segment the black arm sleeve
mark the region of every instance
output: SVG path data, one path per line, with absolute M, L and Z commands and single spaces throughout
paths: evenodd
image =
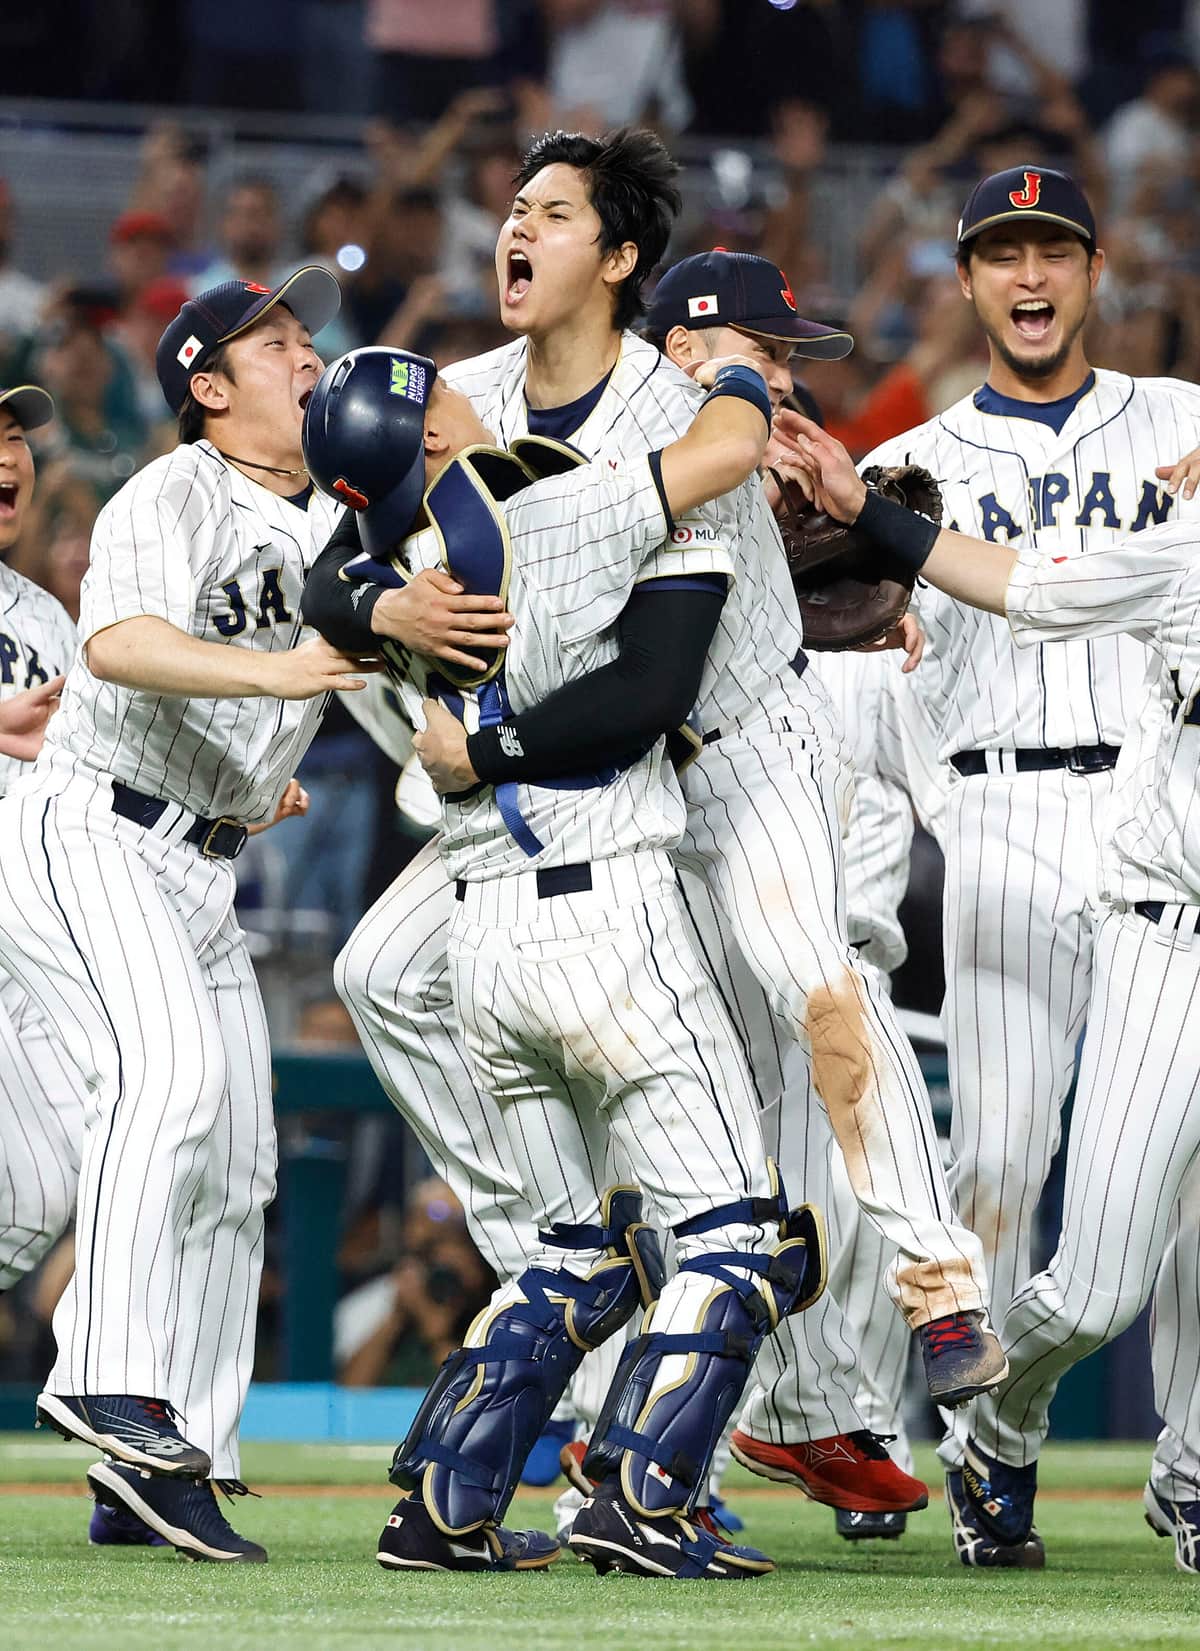
M 371 628 L 371 614 L 385 586 L 340 579 L 339 570 L 363 551 L 355 511 L 346 508 L 329 541 L 309 571 L 301 599 L 301 612 L 305 621 L 335 646 L 349 653 L 374 653 L 380 641 Z
M 497 726 L 469 736 L 466 750 L 481 781 L 551 779 L 633 759 L 647 751 L 660 736 L 679 726 L 690 715 L 697 698 L 705 659 L 721 613 L 724 595 L 716 590 L 670 587 L 656 590 L 653 580 L 635 589 L 617 625 L 621 651 L 613 661 L 555 691 L 546 700 Z M 515 740 L 522 755 L 514 756 L 501 747 L 500 727 L 509 731 L 505 743 L 511 751 Z

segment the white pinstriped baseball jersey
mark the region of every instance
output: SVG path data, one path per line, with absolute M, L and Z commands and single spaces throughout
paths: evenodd
M 1022 552 L 1008 588 L 1009 621 L 1015 641 L 1024 648 L 1048 639 L 1093 639 L 1127 631 L 1149 646 L 1144 690 L 1125 737 L 1101 841 L 1100 896 L 1106 902 L 1130 904 L 1145 900 L 1200 904 L 1200 561 L 1200 524 L 1167 523 L 1098 552 L 1072 555 L 1069 543 Z
M 339 510 L 331 501 L 314 492 L 305 509 L 273 494 L 225 463 L 208 441 L 182 446 L 145 467 L 102 509 L 93 533 L 90 566 L 82 587 L 80 641 L 126 618 L 156 616 L 203 640 L 236 648 L 287 650 L 304 638 L 299 602 L 306 574 L 333 530 Z M 324 698 L 287 702 L 268 697 L 213 699 L 167 697 L 105 683 L 91 675 L 81 654 L 64 687 L 61 709 L 49 727 L 45 751 L 67 754 L 77 765 L 111 775 L 142 792 L 172 801 L 200 816 L 226 815 L 248 824 L 268 820 L 320 720 Z
M 607 663 L 619 652 L 615 626 L 635 583 L 671 575 L 721 573 L 733 580 L 733 557 L 697 517 L 688 514 L 672 540 L 648 458 L 607 458 L 558 477 L 542 480 L 507 501 L 503 508 L 510 538 L 512 571 L 506 603 L 515 620 L 504 662 L 504 690 L 517 713 L 545 699 L 554 689 Z M 480 880 L 535 866 L 572 864 L 676 844 L 684 827 L 684 802 L 659 740 L 651 751 L 605 784 L 567 790 L 521 783 L 515 793 L 522 819 L 545 848 L 531 857 L 513 837 L 490 786 L 464 803 L 445 802 L 442 856 L 451 877 Z M 442 566 L 443 546 L 434 529 L 427 529 L 406 541 L 406 560 L 413 570 Z M 471 731 L 478 725 L 478 702 L 463 695 L 464 722 Z
M 679 527 L 676 540 L 685 532 L 713 532 L 718 544 L 737 545 L 737 583 L 729 594 L 705 665 L 697 708 L 705 729 L 722 726 L 750 714 L 802 646 L 802 624 L 778 532 L 757 478 L 752 478 L 739 489 L 695 513 L 702 528 Z M 664 448 L 687 431 L 704 394 L 652 345 L 628 331 L 622 335 L 621 353 L 596 407 L 569 440 L 590 459 Z M 522 338 L 498 350 L 447 369 L 446 379 L 468 395 L 484 424 L 506 444 L 528 430 L 525 395 L 526 343 Z
M 60 602 L 42 587 L 0 562 L 0 702 L 68 671 L 79 649 L 76 628 Z M 29 765 L 17 759 L 0 755 L 0 797 L 20 774 L 28 771 Z
M 944 525 L 994 541 L 1037 546 L 1050 537 L 1090 551 L 1169 519 L 1200 511 L 1200 501 L 1172 500 L 1154 476 L 1154 468 L 1200 445 L 1200 388 L 1172 379 L 1138 379 L 1097 369 L 1094 387 L 1080 398 L 1058 434 L 1043 421 L 980 411 L 969 396 L 921 427 L 880 445 L 866 463 L 916 462 L 928 468 L 939 482 L 945 502 Z M 930 588 L 918 588 L 914 604 L 928 632 L 929 646 L 914 683 L 937 727 L 941 759 L 963 750 L 1119 745 L 1139 700 L 1144 664 L 1142 648 L 1127 637 L 1079 638 L 1059 648 L 1015 651 L 1003 620 L 955 602 Z

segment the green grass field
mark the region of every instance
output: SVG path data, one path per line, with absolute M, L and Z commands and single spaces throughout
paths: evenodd
M 902 1543 L 852 1546 L 835 1537 L 831 1512 L 735 1471 L 726 1488 L 747 1522 L 746 1537 L 778 1560 L 777 1575 L 736 1585 L 655 1583 L 617 1576 L 602 1580 L 568 1556 L 546 1573 L 476 1577 L 395 1576 L 374 1564 L 374 1538 L 393 1501 L 384 1479 L 387 1447 L 248 1446 L 243 1472 L 264 1498 L 235 1504 L 234 1523 L 270 1548 L 269 1567 L 206 1566 L 183 1563 L 168 1550 L 89 1550 L 83 1473 L 91 1453 L 43 1435 L 0 1435 L 0 1632 L 11 1651 L 300 1651 L 509 1651 L 781 1651 L 820 1646 L 932 1651 L 985 1647 L 1200 1647 L 1200 1580 L 1177 1573 L 1169 1543 L 1156 1539 L 1143 1523 L 1140 1500 L 1149 1446 L 1059 1446 L 1044 1457 L 1039 1519 L 1049 1558 L 1045 1573 L 973 1573 L 957 1564 L 940 1500 L 913 1519 Z M 550 1496 L 520 1492 L 514 1522 L 549 1526 Z M 931 1486 L 940 1485 L 930 1453 L 918 1465 Z

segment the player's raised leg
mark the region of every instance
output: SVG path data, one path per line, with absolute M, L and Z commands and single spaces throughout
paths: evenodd
M 987 1287 L 980 1243 L 953 1214 L 940 1159 L 930 1106 L 920 1069 L 885 994 L 864 979 L 845 938 L 837 849 L 842 823 L 833 781 L 806 739 L 791 732 L 784 714 L 777 727 L 765 722 L 761 732 L 734 728 L 708 745 L 684 775 L 690 826 L 682 851 L 711 880 L 747 961 L 812 1054 L 814 1085 L 826 1107 L 860 1206 L 898 1253 L 888 1287 L 910 1326 L 920 1334 L 931 1394 L 942 1404 L 959 1404 L 999 1380 L 1006 1366 L 986 1319 Z
M 1069 1147 L 1062 1235 L 1051 1265 L 1020 1289 L 1005 1318 L 1003 1332 L 1011 1367 L 1008 1381 L 978 1402 L 963 1472 L 964 1489 L 974 1515 L 995 1543 L 1011 1548 L 1030 1539 L 1039 1454 L 1055 1389 L 1064 1371 L 1130 1325 L 1151 1293 L 1184 1179 L 1200 1147 L 1200 1082 L 1194 1057 L 1194 1023 L 1200 996 L 1200 946 L 1191 932 L 1178 935 L 1133 911 L 1105 913 L 1096 931 L 1092 1032 L 1085 1042 Z

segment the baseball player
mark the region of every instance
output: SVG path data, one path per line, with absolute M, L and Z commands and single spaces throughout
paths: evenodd
M 630 1318 L 658 1266 L 634 1244 L 639 1197 L 605 1185 L 610 1131 L 661 1221 L 675 1232 L 680 1265 L 622 1366 L 591 1444 L 595 1470 L 606 1482 L 577 1520 L 572 1544 L 599 1566 L 643 1574 L 720 1577 L 761 1574 L 771 1563 L 692 1524 L 693 1504 L 707 1496 L 707 1463 L 766 1329 L 808 1295 L 816 1259 L 792 1238 L 772 1251 L 765 1225 L 783 1214 L 764 1156 L 749 1079 L 714 991 L 687 948 L 667 849 L 682 829 L 685 808 L 658 741 L 616 767 L 448 800 L 440 849 L 455 884 L 449 946 L 455 1004 L 479 1087 L 494 1096 L 538 1231 L 526 1268 L 501 1289 L 437 1378 L 393 1466 L 393 1479 L 414 1493 L 397 1505 L 381 1538 L 380 1561 L 393 1569 L 533 1568 L 554 1558 L 555 1543 L 499 1527 L 526 1454 L 586 1348 L 598 1345 Z M 368 505 L 361 520 L 368 550 L 393 545 L 422 498 L 430 527 L 405 542 L 405 567 L 470 567 L 476 583 L 502 592 L 515 620 L 509 648 L 483 680 L 407 664 L 470 723 L 543 698 L 568 674 L 583 674 L 617 652 L 615 627 L 635 583 L 671 578 L 728 581 L 734 564 L 720 539 L 697 536 L 697 508 L 753 472 L 769 432 L 770 402 L 757 372 L 724 366 L 690 431 L 658 454 L 577 468 L 512 494 L 505 468 L 522 484 L 547 453 L 560 469 L 565 449 L 526 438 L 511 459 L 470 445 L 485 433 L 466 397 L 435 382 L 433 363 L 387 351 L 362 351 L 340 363 L 315 392 L 306 447 L 315 470 L 313 427 L 338 453 L 319 473 L 341 472 Z M 722 604 L 722 591 L 701 586 L 683 694 L 694 694 Z M 391 414 L 380 474 L 402 478 L 379 499 L 366 455 L 336 429 L 344 421 L 378 429 Z M 355 403 L 365 382 L 382 412 L 361 420 Z M 404 473 L 405 423 L 416 458 Z M 389 410 L 389 377 L 406 388 Z M 497 500 L 492 527 L 479 505 Z
M 929 637 L 924 660 L 909 683 L 920 696 L 949 777 L 945 822 L 946 1030 L 953 1100 L 951 1181 L 958 1209 L 983 1242 L 998 1311 L 1029 1275 L 1032 1220 L 1055 1148 L 1089 998 L 1093 931 L 1089 911 L 1100 819 L 1112 793 L 1114 767 L 1140 693 L 1145 653 L 1129 636 L 1079 637 L 1060 647 L 1017 650 L 1003 621 L 929 589 L 916 600 Z M 1141 380 L 1088 366 L 1081 331 L 1104 264 L 1089 203 L 1071 179 L 1048 168 L 1022 167 L 987 178 L 972 191 L 959 226 L 959 276 L 989 339 L 989 378 L 981 388 L 932 421 L 876 449 L 868 463 L 921 463 L 939 480 L 948 524 L 996 542 L 1038 546 L 1049 535 L 1094 550 L 1194 509 L 1163 487 L 1155 468 L 1200 442 L 1200 390 L 1172 379 Z M 966 1537 L 959 1472 L 966 1423 L 960 1421 L 942 1449 L 962 1557 L 974 1565 L 1012 1562 L 988 1540 Z M 1192 1321 L 1197 1309 L 1159 1299 L 1159 1315 Z M 1160 1441 L 1155 1473 L 1170 1476 L 1172 1444 Z M 1165 1268 L 1160 1289 L 1173 1293 L 1174 1268 Z
M 1090 1003 L 1068 1152 L 1062 1234 L 1050 1265 L 1019 1288 L 1003 1322 L 1011 1372 L 999 1389 L 977 1401 L 962 1474 L 963 1503 L 974 1528 L 1006 1554 L 1042 1554 L 1033 1526 L 1037 1460 L 1057 1382 L 1072 1365 L 1129 1326 L 1143 1307 L 1171 1250 L 1196 1254 L 1196 1215 L 1187 1187 L 1200 1145 L 1200 1115 L 1193 1021 L 1200 980 L 1200 850 L 1195 811 L 1200 689 L 1200 578 L 1195 521 L 1170 521 L 1093 548 L 1061 533 L 1019 550 L 945 531 L 867 494 L 843 450 L 813 425 L 805 432 L 824 500 L 841 519 L 858 521 L 912 569 L 951 597 L 1006 619 L 1018 648 L 1132 634 L 1150 650 L 1148 668 L 1116 766 L 1111 803 L 1102 823 Z M 1165 1424 L 1144 1498 L 1148 1521 L 1159 1534 L 1174 1536 L 1177 1566 L 1200 1571 L 1200 1458 L 1196 1451 L 1194 1362 L 1185 1378 L 1158 1395 Z
M 906 1340 L 880 1298 L 884 1271 L 893 1254 L 870 1223 L 860 1222 L 841 1150 L 832 1142 L 826 1116 L 813 1105 L 808 1051 L 771 1019 L 770 1002 L 744 962 L 714 900 L 684 871 L 684 891 L 703 949 L 732 987 L 759 1088 L 767 1143 L 796 1184 L 821 1188 L 836 1223 L 831 1288 L 819 1309 L 789 1324 L 763 1348 L 754 1388 L 731 1443 L 734 1455 L 752 1470 L 835 1506 L 839 1529 L 847 1537 L 900 1534 L 907 1511 L 923 1506 L 924 1486 L 910 1478 L 912 1460 L 897 1411 L 907 1357 Z M 909 695 L 883 692 L 895 662 L 849 653 L 813 655 L 805 680 L 817 689 L 832 688 L 838 721 L 849 736 L 854 795 L 846 836 L 844 877 L 849 935 L 861 965 L 890 1006 L 887 972 L 902 960 L 905 951 L 896 913 L 906 885 L 912 809 L 901 787 L 912 786 L 930 815 L 938 808 L 928 741 Z M 787 278 L 766 260 L 717 254 L 685 260 L 666 275 L 652 306 L 646 334 L 681 366 L 729 350 L 755 322 L 741 284 L 723 279 L 730 272 L 783 296 Z M 896 1461 L 907 1471 L 897 1473 L 882 1440 L 897 1435 Z M 769 334 L 754 334 L 754 342 L 764 351 L 774 347 Z M 775 443 L 768 453 L 774 464 L 787 456 Z M 843 1324 L 843 1311 L 853 1307 L 853 1327 Z
M 233 281 L 187 302 L 158 345 L 159 383 L 180 421 L 181 445 L 134 477 L 98 516 L 82 596 L 79 654 L 37 762 L 0 803 L 0 959 L 53 1026 L 87 1083 L 76 1229 L 76 1272 L 53 1318 L 59 1356 L 38 1402 L 38 1418 L 114 1457 L 88 1472 L 97 1499 L 121 1505 L 192 1558 L 263 1561 L 265 1550 L 230 1529 L 211 1487 L 239 1492 L 237 1426 L 251 1365 L 265 1207 L 273 1194 L 275 1154 L 266 1027 L 255 976 L 233 912 L 234 860 L 249 827 L 276 817 L 329 688 L 355 689 L 362 680 L 322 638 L 304 639 L 298 613 L 303 577 L 334 522 L 333 507 L 310 494 L 299 445 L 303 406 L 320 369 L 310 338 L 338 310 L 338 285 L 323 269 L 306 268 L 272 291 Z
M 84 1091 L 77 1069 L 17 982 L 6 976 L 0 983 L 0 1290 L 10 1288 L 42 1259 L 68 1225 L 75 1204 Z M 35 468 L 26 433 L 46 425 L 55 414 L 51 398 L 38 387 L 24 386 L 0 392 L 0 706 L 7 707 L 15 725 L 8 750 L 0 746 L 0 794 L 4 793 L 39 749 L 48 714 L 56 707 L 63 677 L 77 649 L 74 627 L 62 606 L 48 592 L 9 568 L 2 559 L 17 541 L 35 490 Z
M 923 1342 L 932 1390 L 956 1400 L 996 1379 L 1004 1363 L 983 1314 L 985 1283 L 972 1240 L 956 1228 L 942 1187 L 932 1125 L 912 1051 L 879 1020 L 887 1012 L 858 974 L 841 930 L 837 845 L 842 831 L 837 775 L 825 758 L 803 679 L 798 613 L 772 519 L 756 481 L 741 491 L 704 531 L 737 536 L 739 574 L 710 651 L 699 711 L 709 740 L 683 782 L 691 813 L 682 851 L 711 879 L 746 954 L 799 1037 L 814 1047 L 821 1090 L 837 1122 L 863 1204 L 898 1246 L 895 1294 Z M 670 440 L 691 420 L 695 394 L 652 347 L 619 329 L 635 305 L 636 285 L 655 260 L 644 227 L 624 203 L 633 197 L 662 152 L 635 134 L 603 142 L 557 134 L 536 145 L 520 175 L 520 190 L 496 248 L 502 315 L 518 342 L 452 371 L 488 427 L 508 443 L 527 431 L 568 439 L 586 455 L 644 449 L 647 440 Z M 450 1013 L 444 938 L 453 896 L 432 849 L 416 858 L 362 924 L 339 959 L 337 979 L 384 1085 L 408 1115 L 421 1114 L 461 1163 L 477 1160 L 482 1128 L 462 1139 L 464 1068 Z M 666 727 L 655 664 L 672 684 L 674 631 L 655 591 L 622 618 L 622 641 L 629 655 L 582 687 L 576 682 L 560 691 L 564 698 L 471 736 L 466 783 L 501 783 L 579 763 L 606 762 Z M 791 382 L 782 358 L 799 341 L 844 351 L 846 341 L 801 321 L 778 288 L 767 302 L 780 360 L 767 374 Z M 381 599 L 370 616 L 377 634 L 385 634 Z M 803 719 L 805 736 L 792 734 L 792 716 Z M 830 718 L 825 744 L 838 740 Z
M 0 982 L 0 1290 L 11 1287 L 46 1255 L 70 1222 L 76 1199 L 86 1091 L 81 1075 L 57 1035 L 16 981 L 6 975 Z M 49 717 L 57 710 L 65 673 L 78 649 L 75 627 L 61 604 L 43 589 L 9 568 L 2 559 L 18 539 L 34 492 L 36 467 L 25 435 L 53 418 L 53 400 L 36 386 L 23 386 L 0 392 L 0 651 L 0 758 L 0 795 L 40 751 Z M 164 1540 L 133 1515 L 96 1504 L 90 1517 L 89 1540 L 96 1545 L 159 1545 Z

